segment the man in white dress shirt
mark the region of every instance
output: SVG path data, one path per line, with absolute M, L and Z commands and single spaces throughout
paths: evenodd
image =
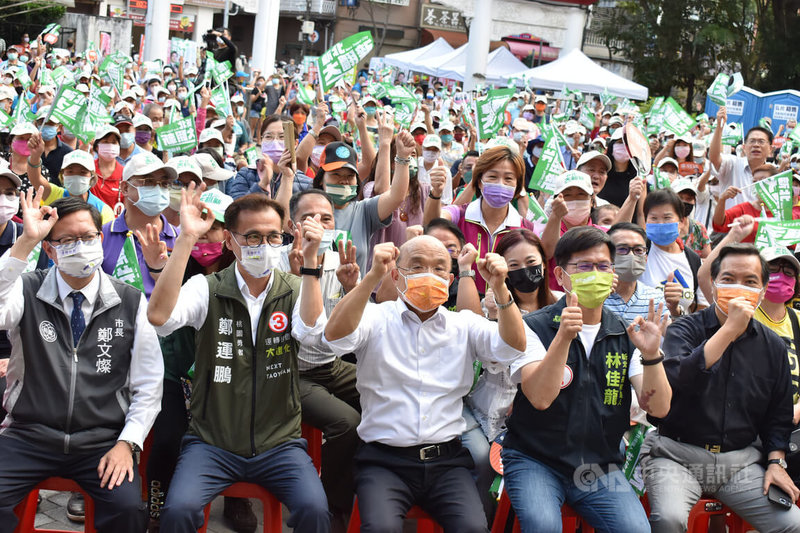
M 0 259 L 0 329 L 8 329 L 12 347 L 4 405 L 8 414 L 0 427 L 0 532 L 11 533 L 17 524 L 13 509 L 38 482 L 55 475 L 75 480 L 95 501 L 95 527 L 98 531 L 139 533 L 145 529 L 146 517 L 136 460 L 160 407 L 164 366 L 156 334 L 146 317 L 147 301 L 140 291 L 103 273 L 99 268 L 103 260 L 101 213 L 78 197 L 61 198 L 50 206 L 40 206 L 44 190 L 40 187 L 34 196 L 32 188 L 21 199 L 24 221 L 23 234 Z M 54 260 L 56 267 L 24 273 L 28 257 L 41 241 L 41 250 Z
M 507 267 L 502 257 L 491 253 L 476 263 L 479 271 L 494 292 L 499 312 L 496 324 L 468 311 L 456 313 L 439 306 L 448 299 L 448 288 L 452 280 L 450 255 L 439 239 L 424 235 L 407 241 L 399 251 L 391 242 L 376 245 L 372 267 L 361 283 L 341 300 L 332 313 L 323 336 L 337 355 L 354 352 L 357 358 L 357 387 L 361 396 L 362 420 L 357 430 L 364 444 L 357 454 L 356 485 L 363 531 L 401 532 L 404 515 L 415 504 L 425 509 L 446 531 L 460 532 L 487 532 L 486 519 L 476 487 L 471 476 L 472 459 L 459 440 L 466 424 L 462 416 L 462 398 L 468 393 L 473 381 L 473 361 L 509 364 L 524 352 L 526 341 L 522 319 L 505 284 Z M 379 304 L 368 303 L 371 292 L 389 270 L 401 299 Z

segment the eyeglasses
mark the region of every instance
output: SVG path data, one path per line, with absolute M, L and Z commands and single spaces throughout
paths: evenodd
M 438 266 L 430 268 L 417 265 L 410 267 L 398 267 L 398 270 L 406 271 L 414 275 L 426 273 L 432 273 L 441 278 L 447 279 L 451 269 L 443 266 Z
M 449 245 L 451 246 L 446 246 L 446 248 L 449 254 L 451 255 L 459 253 L 460 250 L 459 250 L 458 246 L 454 245 Z
M 54 243 L 58 245 L 69 245 L 73 244 L 78 241 L 89 243 L 93 241 L 101 236 L 101 232 L 97 231 L 95 232 L 87 233 L 83 235 L 77 236 L 69 236 L 63 237 L 59 239 L 49 239 L 49 242 Z
M 761 146 L 768 145 L 770 141 L 763 139 L 749 139 L 746 143 L 746 144 L 754 146 Z
M 768 264 L 768 269 L 770 273 L 776 273 L 781 272 L 787 276 L 793 278 L 797 278 L 797 273 L 794 268 L 788 265 L 784 264 Z
M 172 188 L 174 181 L 167 178 L 163 179 L 147 178 L 135 178 L 129 181 L 136 187 L 160 187 L 166 189 Z
M 605 261 L 603 262 L 577 261 L 579 262 L 570 262 L 566 265 L 574 265 L 578 272 L 590 272 L 596 269 L 601 272 L 613 272 L 613 263 Z
M 282 246 L 284 242 L 284 238 L 285 234 L 281 232 L 273 232 L 265 235 L 257 232 L 254 232 L 243 234 L 236 232 L 231 232 L 244 238 L 246 245 L 251 246 L 258 246 L 262 244 L 266 241 L 266 243 L 275 248 Z
M 647 250 L 645 246 L 638 245 L 632 247 L 624 245 L 616 245 L 616 251 L 617 255 L 627 255 L 632 252 L 635 256 L 643 256 L 647 254 Z

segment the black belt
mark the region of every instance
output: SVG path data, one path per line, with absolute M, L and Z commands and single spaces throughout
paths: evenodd
M 666 432 L 659 428 L 658 433 L 662 436 L 681 443 L 696 446 L 704 449 L 713 453 L 722 453 L 730 451 L 718 443 L 704 443 L 680 437 L 680 436 L 670 434 L 669 432 Z
M 428 461 L 442 457 L 451 456 L 456 455 L 462 448 L 460 436 L 450 441 L 444 443 L 432 444 L 425 444 L 407 447 L 398 447 L 392 446 L 378 442 L 371 443 L 383 449 L 402 456 L 422 461 Z

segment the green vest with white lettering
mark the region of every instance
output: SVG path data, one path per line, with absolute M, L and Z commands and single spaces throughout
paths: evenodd
M 255 346 L 252 339 L 250 315 L 236 280 L 234 263 L 224 270 L 206 277 L 209 287 L 209 307 L 205 322 L 196 334 L 195 373 L 191 403 L 192 418 L 188 433 L 197 436 L 207 443 L 245 457 L 253 457 L 301 435 L 301 418 L 297 361 L 297 343 L 291 335 L 292 311 L 299 295 L 300 278 L 277 270 L 271 272 L 274 280 L 264 301 L 257 328 Z

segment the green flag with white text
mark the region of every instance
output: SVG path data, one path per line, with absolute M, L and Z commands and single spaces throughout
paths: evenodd
M 157 142 L 160 150 L 165 150 L 177 152 L 182 152 L 191 150 L 197 146 L 197 139 L 194 116 L 190 116 L 160 127 L 156 129 Z
M 534 189 L 543 191 L 552 194 L 554 189 L 556 178 L 564 172 L 565 167 L 557 136 L 556 136 L 552 129 L 546 134 L 543 150 L 535 167 L 529 183 L 529 189 Z
M 542 224 L 546 223 L 548 218 L 545 213 L 543 209 L 536 198 L 533 193 L 528 193 L 528 212 L 526 216 L 527 219 L 533 222 L 537 222 Z
M 788 221 L 792 220 L 793 193 L 792 184 L 792 171 L 791 169 L 761 180 L 754 184 L 755 191 L 762 200 L 767 208 L 777 220 Z
M 720 73 L 716 77 L 707 91 L 707 95 L 711 101 L 720 106 L 725 106 L 728 98 L 740 91 L 744 85 L 742 75 L 738 73 L 731 75 Z
M 320 85 L 324 93 L 331 89 L 338 81 L 350 73 L 358 64 L 372 49 L 374 44 L 371 32 L 365 31 L 350 36 L 339 42 L 325 52 L 317 61 Z
M 775 220 L 760 221 L 758 223 L 758 231 L 755 240 L 755 245 L 760 249 L 771 246 L 791 246 L 800 243 L 800 220 L 789 220 L 785 221 Z
M 217 114 L 221 117 L 226 117 L 232 114 L 232 110 L 231 106 L 229 93 L 224 86 L 218 86 L 211 91 L 211 102 L 214 103 Z
M 661 111 L 663 118 L 663 124 L 664 128 L 678 136 L 682 135 L 690 130 L 696 125 L 696 121 L 671 97 L 668 97 L 665 101 Z
M 654 180 L 654 184 L 656 189 L 666 189 L 670 188 L 670 182 L 668 176 L 662 173 L 658 167 L 653 169 Z
M 509 101 L 516 91 L 513 87 L 504 89 L 495 89 L 489 90 L 486 97 L 476 101 L 476 115 L 477 127 L 480 140 L 490 138 L 496 134 L 504 123 L 505 116 L 504 115 L 505 109 Z
M 140 291 L 144 292 L 142 273 L 139 263 L 133 238 L 133 233 L 128 231 L 126 238 L 116 264 L 112 273 L 112 276 L 127 283 Z

